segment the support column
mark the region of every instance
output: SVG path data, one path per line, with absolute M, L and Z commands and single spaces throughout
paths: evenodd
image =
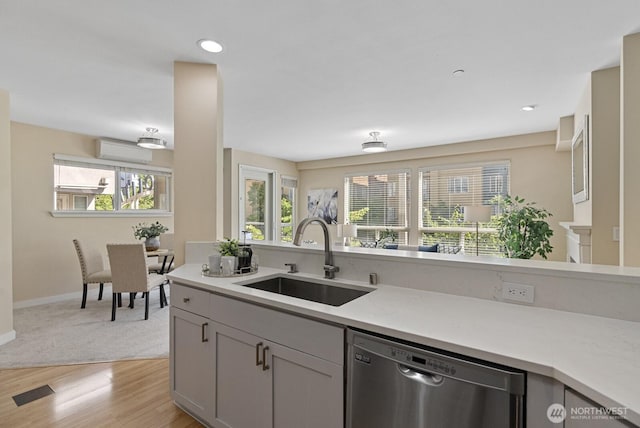
M 174 187 L 175 191 L 174 206 L 174 231 L 177 265 L 184 263 L 184 245 L 186 241 L 207 241 L 220 239 L 222 233 L 223 209 L 223 157 L 221 131 L 221 83 L 216 65 L 181 62 L 174 62 Z
M 640 33 L 623 37 L 621 64 L 621 108 L 620 189 L 620 266 L 640 266 L 640 224 L 637 220 L 640 209 L 640 157 L 640 107 Z
M 0 293 L 0 345 L 15 339 L 15 332 L 13 328 L 13 300 L 12 267 L 12 199 L 10 119 L 10 110 L 9 93 L 0 89 L 0 202 L 0 237 Z

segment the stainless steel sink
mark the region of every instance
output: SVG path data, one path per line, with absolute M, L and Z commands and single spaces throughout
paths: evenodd
M 248 287 L 289 296 L 301 299 L 325 304 L 333 306 L 340 306 L 374 290 L 355 288 L 349 288 L 345 286 L 339 286 L 302 280 L 296 278 L 284 277 L 274 277 L 250 283 L 238 284 Z

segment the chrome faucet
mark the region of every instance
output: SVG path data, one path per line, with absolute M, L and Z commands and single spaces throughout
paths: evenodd
M 310 217 L 301 221 L 297 226 L 294 239 L 293 244 L 297 246 L 301 246 L 302 236 L 308 225 L 314 222 L 318 223 L 323 230 L 324 238 L 324 245 L 325 259 L 323 268 L 325 272 L 325 278 L 331 279 L 335 278 L 335 272 L 339 272 L 339 267 L 333 265 L 333 256 L 331 248 L 331 243 L 327 223 L 322 219 L 318 217 Z

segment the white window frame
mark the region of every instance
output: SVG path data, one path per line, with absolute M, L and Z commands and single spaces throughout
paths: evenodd
M 142 210 L 119 210 L 119 192 L 116 192 L 114 203 L 114 210 L 108 211 L 74 210 L 57 210 L 56 194 L 55 189 L 52 193 L 53 210 L 49 213 L 54 217 L 168 217 L 173 216 L 172 208 L 173 206 L 173 172 L 170 168 L 125 162 L 82 157 L 60 154 L 53 154 L 53 165 L 58 163 L 63 164 L 90 167 L 103 167 L 106 169 L 113 169 L 117 179 L 120 170 L 125 168 L 165 175 L 168 176 L 167 197 L 167 210 L 152 209 Z
M 279 230 L 276 230 L 276 210 L 277 200 L 279 194 L 276 190 L 276 179 L 277 171 L 273 170 L 245 165 L 240 164 L 238 172 L 238 237 L 242 238 L 242 232 L 245 228 L 245 197 L 243 188 L 245 179 L 265 180 L 265 189 L 265 241 L 273 240 L 275 236 L 279 236 Z
M 476 233 L 475 226 L 448 226 L 432 227 L 424 226 L 423 209 L 424 204 L 423 195 L 423 174 L 427 172 L 441 170 L 441 171 L 471 168 L 481 168 L 493 166 L 508 166 L 508 171 L 509 179 L 506 183 L 502 182 L 502 188 L 506 187 L 506 193 L 509 194 L 510 190 L 511 164 L 510 160 L 498 160 L 494 161 L 459 164 L 441 165 L 418 168 L 418 182 L 419 190 L 418 195 L 419 199 L 417 204 L 418 210 L 418 222 L 419 244 L 422 244 L 422 233 L 460 233 L 459 243 L 464 248 L 464 241 L 463 237 L 467 232 Z M 484 227 L 479 230 L 482 233 L 498 233 L 495 228 Z M 480 200 L 474 201 L 470 204 L 482 204 L 482 194 Z M 460 175 L 449 177 L 449 180 L 464 177 Z M 450 180 L 447 183 L 447 191 L 450 191 Z M 458 195 L 462 193 L 453 193 L 449 192 L 449 194 L 454 194 Z M 475 189 L 467 189 L 472 193 Z M 491 178 L 496 174 L 488 176 Z M 493 181 L 490 185 L 492 187 Z
M 298 199 L 299 179 L 296 177 L 284 175 L 280 175 L 280 190 L 279 195 L 281 195 L 284 180 L 288 180 L 295 181 L 296 185 L 294 188 L 292 204 L 292 215 L 291 224 L 292 230 L 294 233 L 297 223 L 297 207 Z M 278 201 L 279 213 L 277 217 L 278 219 L 278 229 L 277 234 L 278 240 L 284 242 L 281 238 L 282 238 L 282 228 L 286 225 L 281 222 L 282 215 L 281 196 L 280 196 Z
M 377 175 L 406 174 L 407 178 L 407 194 L 406 215 L 406 226 L 372 226 L 358 225 L 358 230 L 371 230 L 375 231 L 376 239 L 379 237 L 379 232 L 387 229 L 395 231 L 399 233 L 407 233 L 407 243 L 410 238 L 411 226 L 411 194 L 411 179 L 412 173 L 411 169 L 395 169 L 393 170 L 378 170 L 349 173 L 344 175 L 344 207 L 343 218 L 345 222 L 349 218 L 350 204 L 349 179 L 353 177 Z M 394 193 L 398 192 L 398 188 L 393 188 Z

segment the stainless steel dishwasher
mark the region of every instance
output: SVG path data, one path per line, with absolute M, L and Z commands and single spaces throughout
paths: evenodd
M 446 355 L 415 344 L 405 343 L 349 329 L 347 335 L 347 428 L 519 428 L 523 426 L 523 409 L 525 385 L 525 373 L 516 370 L 465 359 L 458 356 Z

